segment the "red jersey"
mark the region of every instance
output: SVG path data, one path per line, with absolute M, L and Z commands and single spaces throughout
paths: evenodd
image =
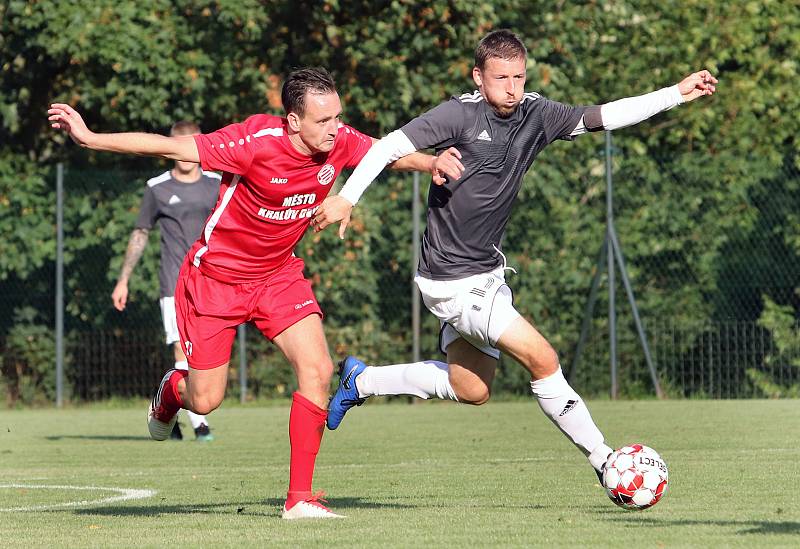
M 288 138 L 286 119 L 274 115 L 259 114 L 211 133 L 195 136 L 202 169 L 223 171 L 219 197 L 198 241 L 188 250 L 190 261 L 205 274 L 223 282 L 240 283 L 267 278 L 291 257 L 296 244 L 302 237 L 313 215 L 329 192 L 336 176 L 345 168 L 355 167 L 371 147 L 371 138 L 346 125 L 340 125 L 332 150 L 312 156 L 305 155 L 296 150 Z

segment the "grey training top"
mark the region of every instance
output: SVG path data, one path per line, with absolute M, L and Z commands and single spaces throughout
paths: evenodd
M 567 105 L 549 100 L 536 93 L 526 93 L 516 110 L 509 118 L 498 117 L 479 91 L 452 98 L 406 124 L 401 129 L 417 149 L 435 148 L 437 152 L 453 146 L 460 151 L 465 170 L 461 178 L 441 186 L 431 184 L 428 199 L 427 227 L 423 237 L 418 271 L 425 277 L 436 280 L 451 280 L 492 271 L 503 263 L 501 255 L 493 247 L 500 249 L 507 224 L 524 175 L 539 152 L 556 139 L 569 139 L 586 108 Z
M 159 275 L 161 297 L 173 296 L 179 271 L 185 256 L 191 246 L 199 237 L 209 215 L 216 203 L 219 192 L 221 176 L 213 172 L 203 171 L 200 179 L 193 183 L 183 183 L 173 178 L 169 170 L 160 175 L 148 180 L 135 227 L 150 230 L 158 222 L 160 226 L 161 238 L 161 255 Z

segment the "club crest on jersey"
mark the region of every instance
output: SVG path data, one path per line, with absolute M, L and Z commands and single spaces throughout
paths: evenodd
M 320 170 L 317 175 L 317 179 L 321 185 L 326 185 L 330 184 L 333 180 L 335 176 L 335 169 L 333 165 L 329 164 L 325 164 Z

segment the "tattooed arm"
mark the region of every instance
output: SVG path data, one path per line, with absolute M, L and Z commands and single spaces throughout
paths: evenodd
M 148 240 L 149 230 L 141 228 L 137 228 L 132 231 L 118 281 L 112 295 L 112 300 L 115 308 L 120 311 L 124 310 L 127 302 L 128 292 L 128 282 L 135 266 L 141 257 Z

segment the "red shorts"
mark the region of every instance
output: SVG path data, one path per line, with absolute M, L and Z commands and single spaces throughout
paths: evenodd
M 265 280 L 238 284 L 228 284 L 209 277 L 202 273 L 187 260 L 183 263 L 178 279 L 175 294 L 175 302 L 178 328 L 181 338 L 181 344 L 190 366 L 195 369 L 212 369 L 229 361 L 232 345 L 238 325 L 250 321 L 270 340 L 298 321 L 311 314 L 323 315 L 309 283 L 303 276 L 304 261 L 294 256 L 278 271 Z

